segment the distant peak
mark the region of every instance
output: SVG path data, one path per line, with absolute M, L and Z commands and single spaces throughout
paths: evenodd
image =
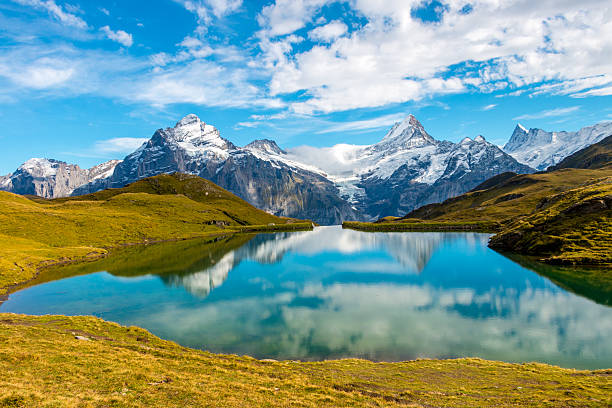
M 275 141 L 267 139 L 258 139 L 260 140 L 255 140 L 248 144 L 245 148 L 251 150 L 257 150 L 262 151 L 267 153 L 278 154 L 282 154 L 287 153 L 279 147 Z
M 472 138 L 466 137 L 464 138 L 460 141 L 460 144 L 468 144 L 473 142 Z
M 50 165 L 63 163 L 66 164 L 66 163 L 53 159 L 41 158 L 30 158 L 19 167 L 24 168 L 30 168 L 37 167 L 45 165 Z
M 410 114 L 401 122 L 396 123 L 378 145 L 382 147 L 383 146 L 391 145 L 395 147 L 410 148 L 415 148 L 435 144 L 436 142 L 425 130 L 421 123 L 418 121 L 414 115 Z
M 486 140 L 483 135 L 479 135 L 473 140 L 476 142 L 481 143 L 486 142 Z
M 176 124 L 175 128 L 190 125 L 196 123 L 201 123 L 200 119 L 197 115 L 193 114 L 189 114 L 184 117 Z
M 409 115 L 409 116 L 405 119 L 409 124 L 410 125 L 414 127 L 418 127 L 422 129 L 423 129 L 423 127 L 422 125 L 414 115 L 410 114 Z
M 524 126 L 519 123 L 518 123 L 515 129 L 515 133 L 518 130 L 520 130 L 526 133 L 528 133 L 528 131 Z

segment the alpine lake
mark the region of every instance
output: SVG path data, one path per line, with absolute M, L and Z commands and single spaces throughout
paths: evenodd
M 92 315 L 124 325 L 142 326 L 158 336 L 191 348 L 277 360 L 323 360 L 341 358 L 362 358 L 378 361 L 400 361 L 422 358 L 476 357 L 511 362 L 541 362 L 570 368 L 595 369 L 612 367 L 612 293 L 606 289 L 591 287 L 581 279 L 566 279 L 568 268 L 553 267 L 517 257 L 511 259 L 486 247 L 490 234 L 421 232 L 383 233 L 360 232 L 335 226 L 301 232 L 228 235 L 206 240 L 190 240 L 124 248 L 106 259 L 48 269 L 0 305 L 0 312 L 34 314 Z

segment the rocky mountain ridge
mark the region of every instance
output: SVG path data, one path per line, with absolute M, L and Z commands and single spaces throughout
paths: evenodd
M 325 148 L 301 147 L 283 150 L 272 140 L 256 140 L 241 148 L 221 137 L 219 130 L 192 114 L 184 117 L 174 127 L 157 130 L 147 142 L 122 160 L 87 170 L 87 178 L 72 166 L 69 173 L 79 175 L 66 182 L 64 177 L 51 176 L 45 185 L 43 169 L 38 182 L 35 176 L 20 183 L 12 183 L 18 172 L 0 179 L 0 189 L 49 197 L 90 193 L 103 189 L 120 187 L 140 179 L 162 173 L 180 172 L 198 175 L 214 182 L 258 207 L 276 215 L 311 219 L 323 224 L 335 224 L 347 220 L 371 220 L 390 215 L 400 216 L 425 204 L 441 201 L 468 191 L 487 179 L 503 172 L 527 173 L 535 171 L 481 136 L 465 138 L 458 143 L 437 140 L 428 134 L 420 122 L 412 115 L 394 125 L 380 142 L 364 146 L 342 144 Z M 517 158 L 527 157 L 518 153 L 520 145 L 533 146 L 528 140 L 540 141 L 542 132 L 529 131 L 519 126 L 506 146 Z M 41 162 L 41 168 L 48 166 Z M 52 188 L 53 183 L 60 185 Z
M 52 159 L 38 158 L 32 158 L 25 162 L 13 173 L 0 177 L 0 190 L 15 192 L 24 195 L 29 194 L 49 198 L 65 197 L 71 195 L 76 188 L 100 179 L 108 178 L 113 172 L 120 160 L 111 160 L 88 169 L 81 169 L 79 166 Z
M 536 128 L 528 129 L 518 124 L 509 140 L 503 148 L 504 151 L 512 156 L 518 161 L 539 170 L 545 170 L 549 167 L 557 164 L 565 158 L 578 151 L 602 140 L 606 137 L 612 135 L 612 120 L 585 127 L 575 132 L 551 132 Z

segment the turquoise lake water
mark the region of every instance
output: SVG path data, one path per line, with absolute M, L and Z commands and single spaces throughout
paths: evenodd
M 576 368 L 612 368 L 612 310 L 608 294 L 580 290 L 573 292 L 487 248 L 488 234 L 468 233 L 368 233 L 323 226 L 314 231 L 229 237 L 210 242 L 194 240 L 129 249 L 106 260 L 55 270 L 50 277 L 43 274 L 34 285 L 14 293 L 0 307 L 0 312 L 36 314 L 93 315 L 125 325 L 141 326 L 161 337 L 187 346 L 222 353 L 245 354 L 260 358 L 310 360 L 355 357 L 386 361 L 399 361 L 417 358 L 448 358 L 470 356 L 513 362 L 535 361 Z

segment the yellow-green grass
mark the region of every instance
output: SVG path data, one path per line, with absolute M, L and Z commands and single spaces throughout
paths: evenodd
M 552 172 L 523 175 L 518 175 L 498 186 L 489 189 L 469 192 L 460 196 L 449 199 L 442 203 L 427 205 L 408 214 L 405 218 L 433 221 L 462 222 L 480 222 L 487 221 L 501 223 L 511 221 L 530 214 L 537 209 L 539 203 L 547 197 L 571 190 L 583 185 L 590 185 L 606 179 L 612 176 L 612 170 L 608 169 L 589 170 L 581 169 L 564 169 Z M 401 218 L 395 222 L 402 222 Z
M 497 249 L 538 256 L 548 263 L 569 264 L 612 265 L 612 176 L 550 197 L 534 213 L 510 223 L 504 230 L 491 239 L 490 246 Z
M 473 191 L 438 204 L 430 204 L 414 211 L 401 218 L 388 217 L 375 223 L 345 223 L 345 227 L 371 231 L 472 230 L 487 232 L 501 232 L 491 240 L 496 249 L 537 256 L 547 262 L 569 264 L 612 264 L 612 216 L 610 211 L 601 211 L 596 213 L 563 215 L 562 211 L 582 200 L 612 195 L 612 168 L 594 170 L 582 169 L 563 169 L 551 172 L 515 176 L 484 190 Z M 508 233 L 519 232 L 523 235 L 518 243 L 509 244 Z
M 612 370 L 578 371 L 534 363 L 512 364 L 475 359 L 439 360 L 421 360 L 398 363 L 378 363 L 354 359 L 319 362 L 259 361 L 249 357 L 218 355 L 182 347 L 174 343 L 162 340 L 137 327 L 125 327 L 90 317 L 45 316 L 41 317 L 7 314 L 0 315 L 0 406 L 23 407 L 184 407 L 214 406 L 233 407 L 257 406 L 342 407 L 355 406 L 474 407 L 509 406 L 542 407 L 599 407 L 612 405 Z
M 454 222 L 444 221 L 440 222 L 426 221 L 415 219 L 402 219 L 402 221 L 392 222 L 381 222 L 375 223 L 348 221 L 343 222 L 342 227 L 346 228 L 364 231 L 381 232 L 421 231 L 466 231 L 493 232 L 500 230 L 500 224 L 492 221 L 476 221 Z
M 8 286 L 31 279 L 39 267 L 56 262 L 64 262 L 104 255 L 111 248 L 123 245 L 200 237 L 224 233 L 240 232 L 247 226 L 260 225 L 267 230 L 292 230 L 313 228 L 311 223 L 272 215 L 257 209 L 243 200 L 202 178 L 180 174 L 158 176 L 142 180 L 120 189 L 111 189 L 84 196 L 53 200 L 31 199 L 10 193 L 0 191 L 0 278 L 0 294 L 5 293 Z

